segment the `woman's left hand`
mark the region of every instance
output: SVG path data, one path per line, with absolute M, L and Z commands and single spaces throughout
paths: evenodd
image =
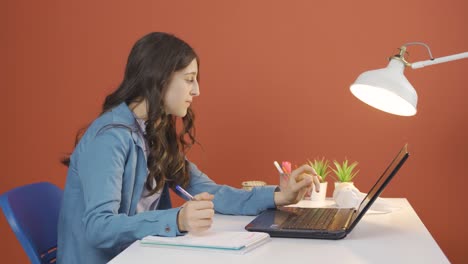
M 302 166 L 293 171 L 289 176 L 289 180 L 286 187 L 282 188 L 280 192 L 275 192 L 274 196 L 275 204 L 278 206 L 294 204 L 300 201 L 303 197 L 306 192 L 309 188 L 314 188 L 318 192 L 320 188 L 320 181 L 319 176 L 311 166 L 307 165 L 302 165 Z

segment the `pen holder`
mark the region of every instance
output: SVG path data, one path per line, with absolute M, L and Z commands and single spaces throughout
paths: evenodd
M 320 185 L 320 191 L 318 192 L 317 193 L 315 189 L 311 191 L 310 196 L 310 200 L 315 201 L 325 201 L 326 197 L 327 189 L 327 182 L 321 182 Z
M 242 188 L 245 190 L 249 190 L 249 191 L 253 189 L 253 187 L 261 186 L 265 186 L 266 184 L 265 182 L 261 181 L 245 181 L 243 182 L 242 183 Z

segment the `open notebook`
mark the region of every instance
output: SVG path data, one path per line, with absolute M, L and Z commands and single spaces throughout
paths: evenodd
M 271 240 L 269 234 L 261 232 L 220 232 L 208 231 L 196 235 L 188 234 L 184 236 L 171 237 L 149 236 L 143 238 L 140 242 L 141 245 L 146 246 L 150 246 L 174 248 L 214 251 L 230 253 L 243 254 Z

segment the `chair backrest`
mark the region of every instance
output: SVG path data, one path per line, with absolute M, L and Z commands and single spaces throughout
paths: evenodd
M 43 182 L 23 186 L 13 189 L 0 196 L 0 204 L 6 218 L 11 227 L 33 264 L 54 263 L 56 258 L 57 236 L 58 220 L 61 203 L 63 195 L 63 191 L 58 187 L 50 183 Z

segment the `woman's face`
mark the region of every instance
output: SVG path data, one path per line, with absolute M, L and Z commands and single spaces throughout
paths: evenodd
M 166 112 L 175 116 L 183 117 L 187 114 L 187 110 L 190 106 L 192 102 L 193 98 L 200 95 L 199 86 L 197 81 L 198 67 L 196 59 L 194 59 L 187 67 L 181 70 L 174 73 L 170 82 L 164 99 Z

